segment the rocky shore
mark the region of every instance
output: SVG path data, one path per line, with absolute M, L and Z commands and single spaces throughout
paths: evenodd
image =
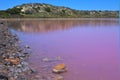
M 17 36 L 18 35 L 16 35 L 12 33 L 11 32 L 9 28 L 3 23 L 1 21 L 0 26 L 0 80 L 31 80 L 27 78 L 27 75 L 32 73 L 33 72 L 32 69 L 27 62 L 28 59 L 30 54 L 29 51 L 29 46 L 22 46 L 21 47 L 20 42 Z
M 46 57 L 44 57 L 41 61 L 44 63 L 48 63 L 48 62 L 50 63 L 46 65 L 43 65 L 41 63 L 41 69 L 42 67 L 43 66 L 48 66 L 43 68 L 43 69 L 39 70 L 41 71 L 36 71 L 35 66 L 33 67 L 34 66 L 27 64 L 29 63 L 31 51 L 29 46 L 27 44 L 26 46 L 22 45 L 20 44 L 22 44 L 16 34 L 13 34 L 9 28 L 8 29 L 7 25 L 1 22 L 0 23 L 0 80 L 64 80 L 63 74 L 62 76 L 61 73 L 63 73 L 67 71 L 66 65 L 64 64 L 58 64 L 57 62 L 55 66 L 55 64 L 51 65 L 50 64 L 52 62 L 61 61 L 62 59 L 61 57 L 57 57 L 54 59 Z M 49 65 L 50 66 L 51 66 L 50 68 Z

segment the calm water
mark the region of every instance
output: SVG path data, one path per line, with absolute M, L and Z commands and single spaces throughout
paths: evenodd
M 68 72 L 64 73 L 65 80 L 120 80 L 120 74 L 119 53 L 119 24 L 117 19 L 83 19 L 79 20 L 22 20 L 7 21 L 9 26 L 14 30 L 14 32 L 18 34 L 20 39 L 26 44 L 30 45 L 32 49 L 33 50 L 31 55 L 30 62 L 33 66 L 35 66 L 38 71 L 43 73 L 44 74 L 48 74 L 48 76 L 50 75 L 52 67 L 56 64 L 60 63 L 64 63 L 66 64 L 68 68 Z M 52 60 L 48 62 L 44 62 L 41 60 L 46 57 L 51 59 Z M 62 60 L 58 61 L 56 61 L 56 57 L 62 58 Z

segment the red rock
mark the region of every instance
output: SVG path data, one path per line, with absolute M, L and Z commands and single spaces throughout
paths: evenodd
M 66 66 L 65 64 L 59 64 L 55 66 L 52 71 L 55 73 L 62 73 L 67 71 Z
M 10 59 L 6 58 L 5 61 L 10 62 L 10 63 L 15 65 L 20 64 L 20 59 L 18 58 Z

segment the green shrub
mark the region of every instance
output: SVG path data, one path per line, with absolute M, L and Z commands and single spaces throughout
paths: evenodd
M 15 8 L 10 9 L 12 8 L 7 9 L 6 12 L 12 14 L 20 14 L 21 12 L 21 8 L 19 8 L 13 7 Z
M 50 12 L 51 12 L 51 10 L 48 6 L 47 8 L 46 6 L 45 11 Z

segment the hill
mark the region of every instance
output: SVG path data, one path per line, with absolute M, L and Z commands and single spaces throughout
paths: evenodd
M 19 18 L 17 17 L 24 18 L 118 18 L 119 14 L 119 12 L 117 11 L 109 11 L 105 10 L 107 11 L 96 10 L 98 11 L 94 10 L 89 11 L 85 10 L 77 10 L 62 6 L 56 6 L 48 4 L 42 3 L 27 3 L 29 4 L 24 4 L 10 8 L 6 10 L 0 10 L 0 17 L 3 18 Z

